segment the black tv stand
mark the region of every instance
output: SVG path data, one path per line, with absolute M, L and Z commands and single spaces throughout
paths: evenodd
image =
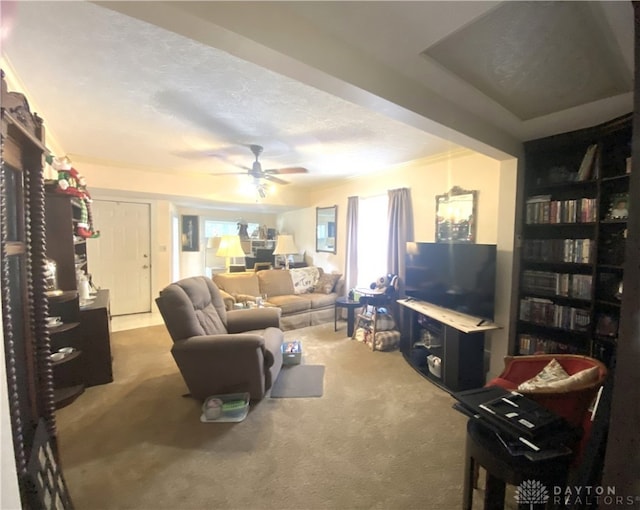
M 484 356 L 484 332 L 501 328 L 496 324 L 487 320 L 446 309 L 426 302 L 416 300 L 400 299 L 399 302 L 403 315 L 401 322 L 402 326 L 401 351 L 410 366 L 430 381 L 450 393 L 470 389 L 482 387 L 485 383 Z M 440 358 L 441 362 L 439 376 L 430 371 L 427 360 L 430 355 Z

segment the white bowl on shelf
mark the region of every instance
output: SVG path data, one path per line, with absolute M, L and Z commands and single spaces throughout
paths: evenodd
M 63 353 L 61 354 L 67 355 L 73 353 L 75 350 L 75 348 L 71 347 L 63 347 L 58 350 L 58 353 Z
M 51 316 L 46 318 L 47 326 L 51 327 L 56 326 L 62 324 L 62 322 L 61 317 L 57 316 Z
M 65 353 L 57 352 L 50 354 L 50 357 L 53 362 L 58 361 L 63 360 L 66 355 Z

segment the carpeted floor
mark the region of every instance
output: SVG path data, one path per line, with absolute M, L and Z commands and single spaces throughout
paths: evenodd
M 399 352 L 371 352 L 367 347 L 346 337 L 344 329 L 335 333 L 331 324 L 286 332 L 286 340 L 300 339 L 303 344 L 303 363 L 325 365 L 324 393 L 321 398 L 264 399 L 252 407 L 244 422 L 209 424 L 199 422 L 200 403 L 182 396 L 187 390 L 169 352 L 171 341 L 163 325 L 113 333 L 114 383 L 89 388 L 75 403 L 58 411 L 57 420 L 64 473 L 77 510 L 120 509 L 310 509 L 411 509 L 452 510 L 461 507 L 464 443 L 466 418 L 450 408 L 454 400 L 411 369 Z

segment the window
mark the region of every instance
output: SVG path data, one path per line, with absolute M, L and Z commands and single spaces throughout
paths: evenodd
M 388 194 L 359 199 L 357 281 L 357 287 L 369 287 L 369 285 L 387 272 L 387 249 L 388 227 Z
M 218 237 L 225 235 L 234 235 L 238 234 L 238 230 L 237 221 L 229 221 L 205 220 L 204 225 L 204 234 L 205 238 Z M 250 235 L 260 227 L 260 223 L 248 223 L 248 227 L 247 231 Z

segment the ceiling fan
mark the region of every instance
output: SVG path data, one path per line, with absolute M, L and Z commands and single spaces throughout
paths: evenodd
M 236 164 L 234 165 L 246 170 L 246 174 L 253 178 L 257 184 L 262 179 L 282 185 L 290 183 L 289 182 L 278 177 L 275 175 L 308 173 L 308 169 L 301 167 L 288 167 L 276 169 L 263 169 L 259 159 L 260 154 L 263 152 L 263 146 L 252 144 L 248 146 L 256 158 L 251 167 Z M 212 175 L 229 175 L 229 173 L 213 173 Z M 235 172 L 238 174 L 244 174 L 244 172 Z

